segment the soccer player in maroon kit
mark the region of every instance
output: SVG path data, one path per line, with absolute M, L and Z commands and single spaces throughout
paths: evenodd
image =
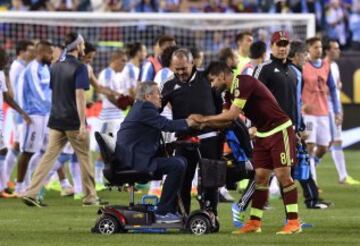
M 261 232 L 261 222 L 264 206 L 268 198 L 268 189 L 269 179 L 273 171 L 284 189 L 284 203 L 286 207 L 287 217 L 287 224 L 276 234 L 291 234 L 301 232 L 301 226 L 298 218 L 297 189 L 291 176 L 291 168 L 295 163 L 295 135 L 292 123 L 288 116 L 281 110 L 275 98 L 265 85 L 253 77 L 245 75 L 238 75 L 234 81 L 234 75 L 229 67 L 224 62 L 212 62 L 208 67 L 205 73 L 213 86 L 220 90 L 227 89 L 228 96 L 225 96 L 226 104 L 231 105 L 229 109 L 220 114 L 211 116 L 193 115 L 190 117 L 206 126 L 211 127 L 217 124 L 233 120 L 243 113 L 253 124 L 257 129 L 253 152 L 253 162 L 255 169 L 255 173 L 256 189 L 252 198 L 252 207 L 250 213 L 250 220 L 246 223 L 244 227 L 233 233 L 240 234 L 254 232 Z

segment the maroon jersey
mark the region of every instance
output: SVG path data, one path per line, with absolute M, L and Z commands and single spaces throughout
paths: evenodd
M 234 105 L 242 109 L 246 117 L 250 120 L 260 133 L 265 133 L 275 129 L 285 123 L 289 122 L 289 118 L 281 109 L 276 100 L 272 94 L 263 83 L 252 77 L 247 75 L 238 75 L 234 81 L 231 89 L 230 96 L 225 97 L 226 102 L 225 103 L 229 105 L 229 103 Z

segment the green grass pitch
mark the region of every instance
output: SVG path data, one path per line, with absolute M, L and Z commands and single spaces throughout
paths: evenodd
M 90 234 L 90 229 L 94 224 L 97 217 L 96 212 L 98 208 L 82 208 L 80 201 L 75 201 L 70 198 L 61 198 L 57 192 L 48 192 L 46 198 L 47 208 L 30 208 L 24 205 L 19 199 L 0 199 L 0 246 L 27 245 L 142 245 L 198 245 L 286 245 L 302 245 L 306 246 L 315 245 L 360 245 L 360 186 L 352 187 L 338 184 L 336 170 L 328 154 L 318 169 L 318 177 L 320 186 L 323 191 L 322 197 L 335 203 L 333 207 L 326 210 L 309 210 L 304 208 L 302 196 L 300 193 L 300 215 L 304 221 L 313 224 L 313 228 L 306 229 L 300 234 L 285 236 L 274 235 L 284 222 L 284 213 L 282 204 L 280 200 L 271 200 L 271 205 L 274 209 L 264 212 L 263 233 L 237 236 L 231 234 L 232 229 L 230 204 L 219 204 L 219 211 L 221 228 L 219 233 L 210 235 L 198 236 L 184 234 L 174 231 L 163 234 L 136 234 L 132 233 L 107 236 Z M 360 151 L 345 151 L 349 173 L 355 178 L 360 178 Z M 128 200 L 128 194 L 123 192 L 111 191 L 100 192 L 100 196 L 114 204 L 126 204 Z M 240 194 L 232 193 L 237 199 Z M 193 200 L 193 208 L 198 204 Z

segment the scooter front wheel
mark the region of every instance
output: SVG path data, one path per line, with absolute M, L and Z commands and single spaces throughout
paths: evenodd
M 110 215 L 105 215 L 107 214 L 100 216 L 94 228 L 94 232 L 102 234 L 113 234 L 117 233 L 121 231 L 121 227 L 117 219 Z
M 210 232 L 210 222 L 208 218 L 202 215 L 194 215 L 190 220 L 188 224 L 188 230 L 193 234 L 198 235 L 202 235 Z

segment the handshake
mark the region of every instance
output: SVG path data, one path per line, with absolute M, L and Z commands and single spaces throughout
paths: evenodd
M 205 128 L 206 126 L 205 120 L 205 116 L 198 114 L 191 114 L 186 120 L 187 123 L 190 128 L 200 129 L 200 130 Z

